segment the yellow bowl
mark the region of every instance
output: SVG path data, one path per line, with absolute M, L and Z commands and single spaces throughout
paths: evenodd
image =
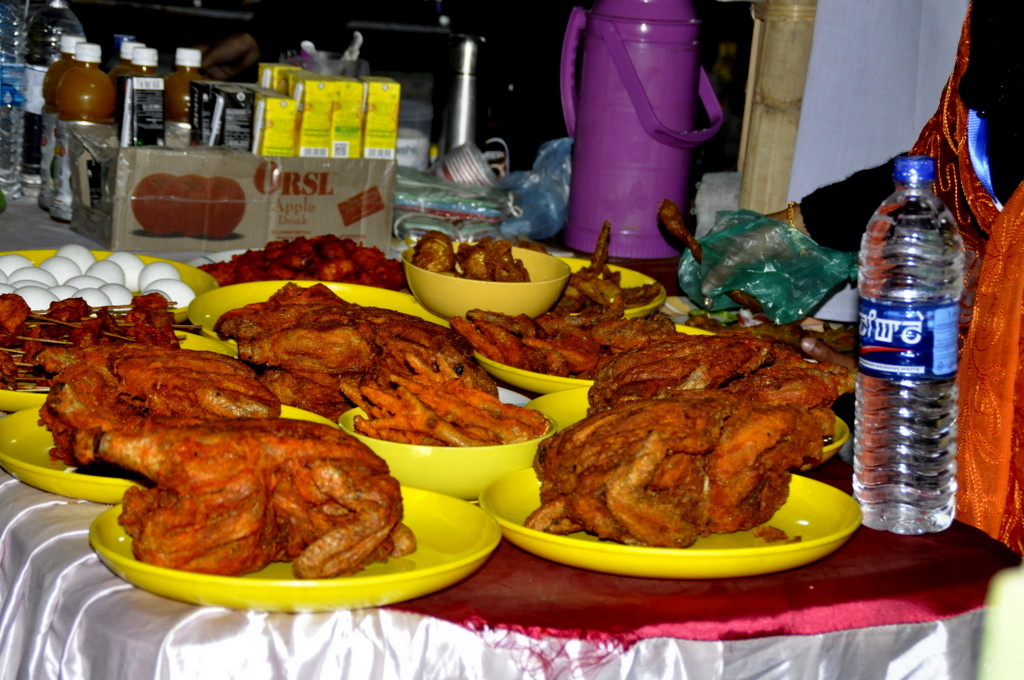
M 533 318 L 544 313 L 557 301 L 568 281 L 571 269 L 564 261 L 551 255 L 528 249 L 512 247 L 512 255 L 523 262 L 530 276 L 530 282 L 495 282 L 460 278 L 452 275 L 429 271 L 411 264 L 412 248 L 404 250 L 402 259 L 408 286 L 415 297 L 424 307 L 443 317 L 463 316 L 472 308 L 512 315 L 525 314 Z
M 460 447 L 417 445 L 392 442 L 366 436 L 354 430 L 354 416 L 364 416 L 364 412 L 357 407 L 343 414 L 339 420 L 341 429 L 364 443 L 388 463 L 391 474 L 405 486 L 428 490 L 466 500 L 476 500 L 482 491 L 495 480 L 507 473 L 531 467 L 538 443 L 555 433 L 557 426 L 549 417 L 549 430 L 543 437 L 523 442 L 504 445 Z

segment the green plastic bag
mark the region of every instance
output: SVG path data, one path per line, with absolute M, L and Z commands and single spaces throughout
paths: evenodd
M 768 318 L 779 324 L 791 323 L 805 317 L 846 281 L 856 281 L 857 254 L 823 247 L 790 225 L 753 211 L 738 210 L 717 212 L 715 226 L 699 241 L 702 251 L 700 264 L 688 250 L 680 259 L 677 272 L 680 286 L 690 301 L 709 311 L 739 308 L 739 304 L 726 295 L 730 291 L 739 290 L 757 298 Z

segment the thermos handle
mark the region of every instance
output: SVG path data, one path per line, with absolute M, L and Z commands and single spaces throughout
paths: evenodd
M 577 97 L 576 78 L 576 68 L 579 40 L 586 23 L 586 11 L 582 6 L 577 6 L 572 9 L 567 26 L 563 42 L 560 69 L 561 99 L 564 119 L 569 136 L 574 136 L 576 119 L 576 101 Z
M 620 78 L 625 87 L 641 123 L 647 133 L 661 143 L 678 148 L 690 148 L 711 138 L 719 129 L 725 116 L 705 70 L 700 67 L 698 93 L 709 118 L 709 126 L 701 130 L 680 132 L 668 130 L 657 117 L 615 25 L 610 22 L 600 22 L 605 42 Z M 565 99 L 563 90 L 563 109 Z

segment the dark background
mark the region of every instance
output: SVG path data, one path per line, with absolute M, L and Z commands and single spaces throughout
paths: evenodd
M 293 0 L 202 0 L 199 8 L 190 0 L 158 2 L 114 0 L 71 0 L 70 4 L 84 26 L 88 40 L 102 45 L 106 64 L 116 59 L 115 35 L 128 34 L 161 51 L 163 69 L 169 71 L 175 48 L 211 42 L 233 33 L 247 31 L 256 36 L 262 49 L 261 61 L 277 61 L 280 55 L 297 50 L 300 39 L 310 39 L 322 50 L 342 51 L 350 42 L 353 30 L 358 29 L 366 39 L 361 53 L 374 73 L 399 77 L 408 93 L 433 100 L 436 112 L 442 109 L 448 80 L 449 37 L 455 32 L 483 36 L 478 69 L 478 91 L 481 109 L 480 142 L 495 135 L 508 142 L 512 170 L 530 168 L 540 143 L 566 135 L 561 109 L 558 76 L 562 38 L 573 5 L 588 7 L 593 3 L 562 0 L 518 0 L 504 5 L 483 0 L 376 0 L 372 3 L 328 2 Z M 701 22 L 701 63 L 711 76 L 727 117 L 721 133 L 694 153 L 694 182 L 706 171 L 735 170 L 752 26 L 749 3 L 690 0 Z M 256 80 L 254 69 L 237 77 L 241 80 Z M 435 142 L 440 118 L 435 114 Z

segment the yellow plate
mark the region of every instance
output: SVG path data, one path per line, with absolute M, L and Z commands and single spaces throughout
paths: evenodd
M 586 417 L 589 404 L 587 395 L 590 387 L 580 387 L 551 393 L 544 394 L 528 402 L 527 406 L 543 413 L 556 422 L 560 431 Z M 812 465 L 804 466 L 801 470 L 805 471 L 821 464 L 831 459 L 850 438 L 850 429 L 846 422 L 836 416 L 832 442 L 825 446 L 822 451 L 822 456 L 819 462 Z
M 50 456 L 53 440 L 49 430 L 40 424 L 38 407 L 13 413 L 0 419 L 0 464 L 13 476 L 29 485 L 51 493 L 92 502 L 110 504 L 120 503 L 124 493 L 135 482 L 122 478 L 77 473 L 76 468 L 54 460 Z M 287 406 L 282 406 L 282 417 L 321 423 L 337 428 L 337 424 L 314 413 Z
M 208 575 L 150 565 L 134 559 L 131 552 L 131 541 L 117 521 L 121 508 L 117 505 L 97 517 L 90 529 L 90 542 L 103 562 L 117 575 L 136 586 L 159 595 L 194 604 L 266 611 L 304 612 L 380 606 L 423 596 L 458 582 L 478 569 L 498 545 L 502 535 L 493 519 L 473 504 L 424 490 L 403 487 L 404 522 L 416 535 L 417 549 L 409 555 L 370 565 L 354 575 L 330 579 L 294 579 L 290 563 L 274 563 L 258 572 L 238 577 Z
M 29 409 L 37 409 L 44 403 L 47 392 L 34 392 L 0 389 L 0 411 L 11 412 Z M 213 338 L 193 333 L 179 333 L 180 344 L 183 349 L 210 351 L 231 356 L 237 356 L 237 348 L 232 344 Z
M 507 365 L 486 357 L 476 351 L 473 356 L 490 375 L 514 387 L 538 394 L 546 394 L 559 391 L 591 386 L 592 380 L 576 378 L 555 376 L 526 370 Z M 676 324 L 677 332 L 693 335 L 713 335 L 712 331 Z
M 826 484 L 797 475 L 793 476 L 788 499 L 767 524 L 783 531 L 790 537 L 800 536 L 802 540 L 794 543 L 768 543 L 755 537 L 751 531 L 714 535 L 699 539 L 692 547 L 681 549 L 629 546 L 601 540 L 584 533 L 561 536 L 525 528 L 523 524 L 527 516 L 539 506 L 539 483 L 533 469 L 527 469 L 506 475 L 487 488 L 479 499 L 481 507 L 494 516 L 508 540 L 528 552 L 560 564 L 612 574 L 652 578 L 687 579 L 730 578 L 778 572 L 805 565 L 826 556 L 841 547 L 861 524 L 860 508 L 852 497 Z
M 224 286 L 198 296 L 193 300 L 188 309 L 188 316 L 192 323 L 202 327 L 203 331 L 213 337 L 218 337 L 214 330 L 215 323 L 225 312 L 251 304 L 266 301 L 285 285 L 288 281 L 259 281 Z M 321 282 L 347 302 L 370 307 L 379 307 L 409 314 L 448 327 L 448 321 L 428 311 L 411 294 L 375 287 L 344 283 L 308 281 L 294 281 L 298 286 L 308 287 Z
M 623 267 L 609 264 L 607 269 L 620 274 L 620 286 L 624 288 L 631 288 L 656 283 L 661 287 L 660 293 L 650 302 L 645 305 L 626 309 L 625 316 L 629 318 L 647 316 L 660 308 L 667 298 L 667 294 L 663 286 L 655 279 L 637 271 Z M 569 266 L 571 271 L 575 272 L 590 265 L 590 260 L 584 258 L 564 257 L 558 257 Z
M 198 295 L 218 287 L 216 280 L 209 274 L 193 266 L 172 260 L 158 257 L 136 254 L 145 264 L 158 261 L 166 262 L 175 267 L 181 275 L 181 279 Z M 23 255 L 36 265 L 57 253 L 57 249 L 40 249 L 2 252 L 0 256 L 12 253 Z M 176 322 L 180 323 L 187 318 L 187 308 L 175 308 L 173 310 Z M 98 260 L 106 259 L 114 251 L 92 250 L 93 256 Z

